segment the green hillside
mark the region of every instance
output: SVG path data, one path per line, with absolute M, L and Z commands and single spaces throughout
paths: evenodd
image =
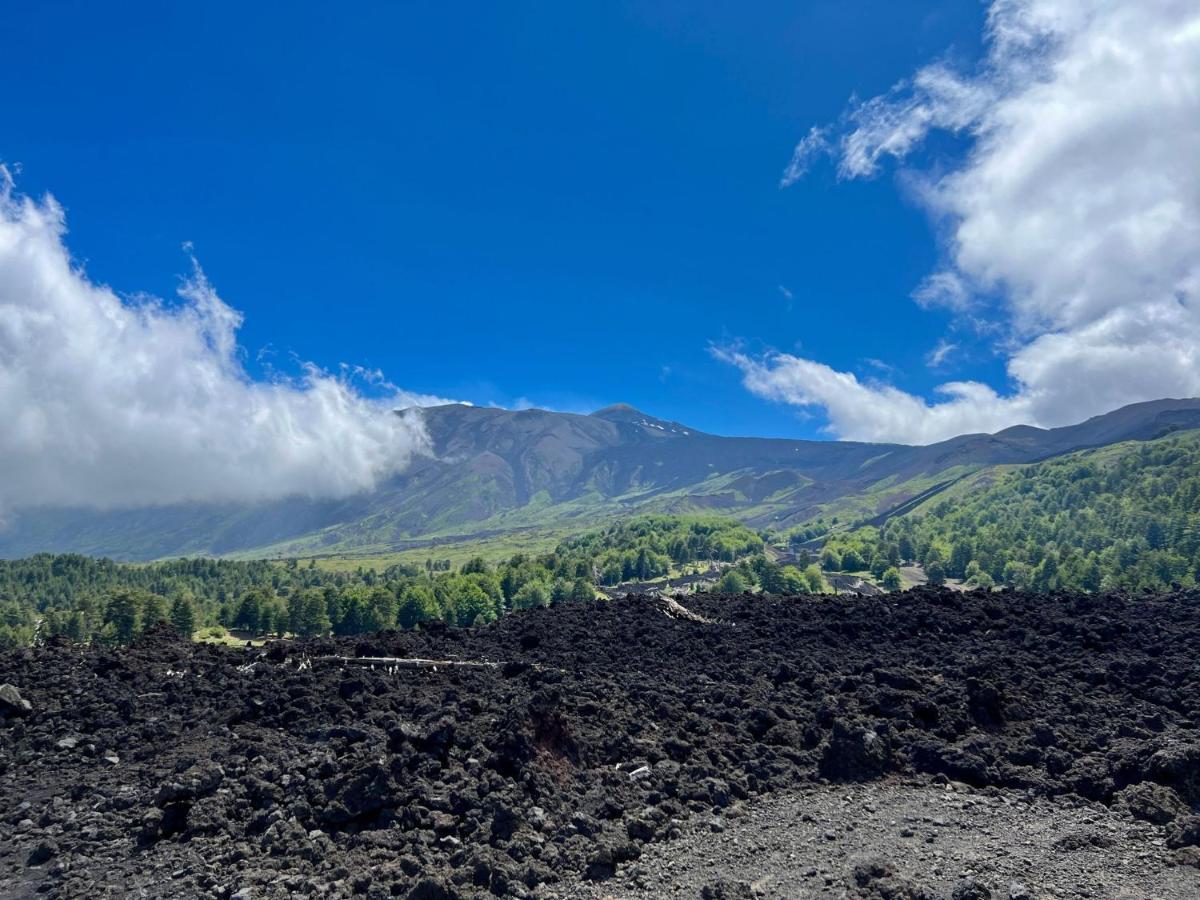
M 1200 581 L 1200 431 L 1192 431 L 1147 442 L 1131 442 L 1080 452 L 1031 465 L 994 467 L 971 475 L 909 513 L 890 520 L 880 527 L 863 527 L 832 536 L 826 544 L 824 562 L 830 568 L 879 570 L 898 559 L 919 561 L 935 581 L 942 575 L 985 586 L 996 584 L 1038 589 L 1160 589 L 1175 583 L 1191 586 Z

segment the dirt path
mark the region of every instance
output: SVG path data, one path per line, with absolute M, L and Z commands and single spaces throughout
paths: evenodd
M 977 792 L 964 785 L 887 781 L 864 784 L 823 786 L 751 801 L 689 823 L 675 840 L 647 847 L 643 856 L 607 884 L 576 882 L 556 886 L 549 898 L 793 898 L 857 896 L 950 898 L 972 878 L 995 898 L 1111 898 L 1181 900 L 1200 896 L 1200 869 L 1172 864 L 1163 851 L 1163 829 L 1096 804 L 1064 798 L 1031 798 L 1012 792 Z

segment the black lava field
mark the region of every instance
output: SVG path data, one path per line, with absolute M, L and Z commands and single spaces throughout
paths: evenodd
M 55 644 L 0 654 L 0 697 L 0 896 L 280 897 L 302 895 L 433 898 L 538 895 L 567 878 L 607 879 L 652 841 L 670 840 L 686 818 L 814 781 L 857 781 L 912 775 L 1047 795 L 1072 793 L 1169 824 L 1168 845 L 1180 848 L 1200 841 L 1200 592 L 1159 595 L 1044 595 L 922 589 L 875 598 L 693 597 L 683 601 L 696 617 L 648 596 L 530 611 L 472 631 L 442 628 L 242 649 L 190 643 L 158 630 L 128 649 Z M 352 658 L 403 658 L 407 664 L 365 663 Z M 415 660 L 446 660 L 489 665 L 428 665 Z

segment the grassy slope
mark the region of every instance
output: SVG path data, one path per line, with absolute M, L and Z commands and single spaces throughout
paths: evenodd
M 626 516 L 657 513 L 726 515 L 759 527 L 784 527 L 801 521 L 812 521 L 821 516 L 849 521 L 870 517 L 919 493 L 941 481 L 962 475 L 971 470 L 961 466 L 932 476 L 922 476 L 896 485 L 888 478 L 859 494 L 824 501 L 820 486 L 805 478 L 797 478 L 795 484 L 757 497 L 745 492 L 746 471 L 712 476 L 702 482 L 667 491 L 635 491 L 609 498 L 595 491 L 558 503 L 544 493 L 536 495 L 525 505 L 474 522 L 449 525 L 436 519 L 421 534 L 398 536 L 390 526 L 367 519 L 352 524 L 338 525 L 296 538 L 231 554 L 230 558 L 334 557 L 359 558 L 401 557 L 407 560 L 427 558 L 430 545 L 448 549 L 477 543 L 490 553 L 492 547 L 503 547 L 506 534 L 525 544 L 531 538 L 518 536 L 524 532 L 546 532 L 560 537 L 585 531 L 605 521 Z
M 353 572 L 361 567 L 380 570 L 396 563 L 422 564 L 427 558 L 448 559 L 456 566 L 477 555 L 489 561 L 507 559 L 519 552 L 535 554 L 551 550 L 559 541 L 620 518 L 651 513 L 724 515 L 762 527 L 786 520 L 804 500 L 803 493 L 813 487 L 810 481 L 755 499 L 736 488 L 744 473 L 732 473 L 709 478 L 701 484 L 666 492 L 633 492 L 610 499 L 594 493 L 557 504 L 544 494 L 535 496 L 527 506 L 504 512 L 466 527 L 459 526 L 400 540 L 360 528 L 348 539 L 344 528 L 333 528 L 302 538 L 228 555 L 235 559 L 276 558 L 316 559 L 322 569 Z M 939 482 L 969 472 L 965 467 L 896 484 L 889 479 L 879 482 L 865 492 L 826 503 L 812 505 L 809 519 L 838 517 L 845 524 L 875 515 L 925 490 Z M 329 539 L 335 532 L 344 536 L 339 540 Z
M 382 570 L 392 565 L 403 564 L 422 565 L 427 559 L 450 560 L 455 569 L 471 558 L 480 557 L 491 563 L 509 559 L 517 553 L 535 555 L 551 551 L 565 538 L 579 534 L 576 529 L 528 529 L 490 536 L 472 537 L 456 541 L 433 541 L 429 544 L 404 550 L 373 552 L 349 552 L 301 558 L 304 563 L 309 558 L 315 559 L 318 568 L 334 571 L 355 572 L 360 568 Z

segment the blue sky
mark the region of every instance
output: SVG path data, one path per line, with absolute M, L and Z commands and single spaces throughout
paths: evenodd
M 1194 0 L 946 0 L 942 2 L 439 4 L 287 4 L 285 15 L 259 4 L 27 4 L 7 13 L 0 76 L 6 89 L 0 145 L 0 422 L 0 454 L 13 475 L 0 506 L 86 496 L 98 503 L 313 493 L 339 496 L 375 483 L 429 448 L 418 418 L 397 422 L 392 405 L 438 398 L 583 411 L 622 401 L 711 432 L 920 443 L 1023 424 L 1058 427 L 1141 400 L 1200 396 L 1200 20 Z M 386 381 L 347 382 L 342 365 L 382 372 Z
M 972 378 L 1003 387 L 1005 362 L 977 335 L 954 334 L 959 349 L 933 368 L 926 357 L 953 328 L 953 314 L 913 304 L 910 294 L 939 261 L 931 218 L 894 171 L 869 180 L 840 180 L 828 161 L 785 190 L 778 183 L 794 147 L 812 125 L 836 120 L 852 96 L 874 97 L 933 58 L 970 66 L 980 53 L 984 6 L 955 2 L 439 4 L 289 4 L 286 16 L 256 3 L 26 4 L 8 10 L 0 76 L 6 87 L 0 160 L 20 166 L 16 186 L 31 196 L 51 192 L 66 209 L 69 249 L 91 278 L 123 294 L 171 296 L 190 265 L 180 246 L 188 240 L 220 296 L 246 316 L 238 337 L 253 375 L 263 361 L 290 372 L 298 360 L 377 367 L 404 389 L 489 403 L 586 410 L 619 400 L 718 433 L 819 437 L 828 420 L 820 408 L 794 407 L 749 393 L 737 369 L 709 354 L 711 343 L 796 353 L 924 397 L 947 379 Z M 953 140 L 921 150 L 927 162 L 954 151 Z

